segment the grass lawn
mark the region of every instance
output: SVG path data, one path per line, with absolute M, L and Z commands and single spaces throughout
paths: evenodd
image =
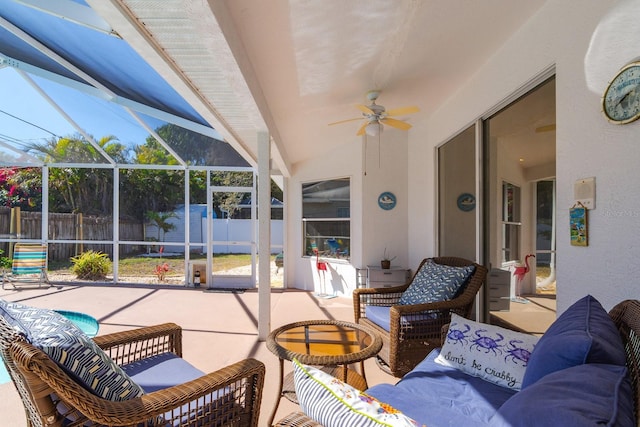
M 154 274 L 156 266 L 163 263 L 167 263 L 172 274 L 184 275 L 184 257 L 131 257 L 129 258 L 120 259 L 119 266 L 119 275 L 124 276 L 132 276 Z M 251 254 L 214 254 L 213 267 L 214 272 L 224 271 L 251 264 Z M 48 265 L 49 272 L 64 271 L 68 271 L 71 267 L 71 262 L 51 261 Z M 205 260 L 206 257 L 199 256 L 190 258 L 192 261 L 197 260 Z M 272 263 L 276 255 L 271 255 Z

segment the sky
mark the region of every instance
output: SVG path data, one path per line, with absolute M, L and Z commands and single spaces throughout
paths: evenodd
M 43 141 L 54 136 L 68 136 L 77 134 L 77 130 L 53 107 L 18 73 L 10 67 L 0 68 L 0 141 L 7 142 L 14 146 Z M 33 77 L 45 90 L 80 127 L 97 139 L 113 134 L 124 144 L 130 147 L 144 143 L 149 134 L 131 115 L 118 105 L 79 92 L 75 90 L 41 78 Z M 146 117 L 153 129 L 163 124 L 164 122 Z

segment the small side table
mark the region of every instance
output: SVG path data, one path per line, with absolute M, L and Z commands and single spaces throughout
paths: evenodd
M 294 392 L 293 373 L 284 376 L 284 360 L 291 360 L 295 358 L 302 363 L 308 365 L 323 366 L 325 371 L 360 390 L 365 390 L 367 386 L 364 369 L 364 360 L 374 356 L 379 352 L 382 346 L 382 341 L 380 336 L 372 330 L 354 323 L 334 320 L 313 320 L 297 322 L 285 325 L 271 332 L 267 339 L 267 348 L 279 358 L 280 373 L 279 394 L 274 408 L 270 417 L 268 425 L 272 425 L 282 396 L 296 403 L 297 399 Z M 360 374 L 347 365 L 360 362 Z
M 400 267 L 392 267 L 389 269 L 383 269 L 379 266 L 367 266 L 367 287 L 372 288 L 392 287 L 406 284 L 410 278 L 411 270 Z

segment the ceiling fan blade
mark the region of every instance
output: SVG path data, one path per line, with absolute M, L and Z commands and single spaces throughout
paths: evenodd
M 329 126 L 344 123 L 359 120 L 363 120 L 363 118 L 361 116 L 360 118 L 356 118 L 348 119 L 331 123 L 328 124 Z
M 420 111 L 418 107 L 416 106 L 406 106 L 408 107 L 403 107 L 387 111 L 387 115 L 390 116 L 395 116 L 408 114 L 415 113 Z
M 369 122 L 365 121 L 361 127 L 359 129 L 356 134 L 357 136 L 361 136 L 365 134 L 365 129 Z
M 396 128 L 403 130 L 407 130 L 411 128 L 413 126 L 403 121 L 387 117 L 380 120 L 382 123 L 390 126 Z
M 556 130 L 556 124 L 552 124 L 548 125 L 542 126 L 536 128 L 535 131 L 537 133 L 547 132 Z
M 375 115 L 376 113 L 368 107 L 364 105 L 359 104 L 355 106 L 357 107 L 357 108 L 366 114 Z

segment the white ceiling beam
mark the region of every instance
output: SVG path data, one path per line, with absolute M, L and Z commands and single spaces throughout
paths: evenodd
M 132 110 L 126 109 L 127 112 L 134 117 L 136 121 L 154 137 L 158 143 L 160 143 L 182 166 L 186 167 L 188 165 L 183 158 L 171 148 L 169 144 L 153 129 L 143 120 L 134 112 Z
M 166 53 L 156 40 L 136 17 L 132 16 L 128 8 L 117 0 L 87 0 L 93 9 L 107 20 L 121 36 L 152 67 L 197 111 L 202 115 L 244 159 L 254 167 L 257 167 L 257 156 L 233 128 L 227 122 L 222 115 L 195 87 L 186 75 Z
M 10 145 L 0 141 L 0 147 L 11 152 L 16 154 L 16 158 L 11 160 L 11 164 L 3 165 L 0 159 L 0 166 L 22 166 L 41 167 L 45 165 L 41 160 Z M 0 150 L 0 158 L 3 157 L 1 153 L 2 150 Z
M 117 104 L 121 106 L 158 119 L 163 121 L 168 122 L 215 139 L 221 139 L 222 137 L 215 129 L 188 120 L 183 118 L 129 99 L 118 96 L 114 94 L 110 95 L 99 89 L 92 86 L 48 71 L 0 54 L 0 64 L 13 67 L 17 70 L 21 70 L 33 75 L 36 75 L 92 96 Z
M 41 0 L 13 0 L 26 6 L 77 24 L 120 38 L 120 37 L 103 18 L 89 7 L 70 0 L 47 0 L 46 2 Z
M 47 102 L 70 124 L 107 160 L 107 162 L 113 165 L 116 163 L 92 137 L 77 123 L 67 114 L 65 110 L 58 105 L 28 74 L 20 70 L 16 70 L 22 78 L 30 84 L 40 95 Z
M 0 25 L 13 34 L 65 68 L 95 87 L 101 90 L 110 97 L 115 97 L 114 93 L 92 77 L 72 64 L 68 61 L 21 29 L 0 16 Z

